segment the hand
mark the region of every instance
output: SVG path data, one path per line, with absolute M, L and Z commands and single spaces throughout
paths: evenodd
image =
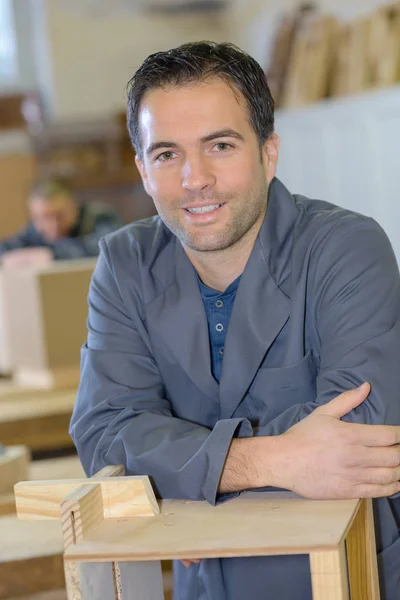
M 32 265 L 37 266 L 51 262 L 53 259 L 53 253 L 49 248 L 43 247 L 33 247 L 29 248 L 22 248 L 13 250 L 5 253 L 1 258 L 1 262 L 4 267 L 9 267 L 13 268 L 17 267 L 30 266 Z
M 199 564 L 201 561 L 201 559 L 184 559 L 186 560 L 181 560 L 182 564 L 186 567 L 188 568 L 194 564 Z
M 278 437 L 275 458 L 274 471 L 277 475 L 276 486 L 289 489 L 305 497 L 316 499 L 343 499 L 390 496 L 400 491 L 400 438 L 400 427 L 346 423 L 339 419 L 358 406 L 367 398 L 370 392 L 370 385 L 366 382 L 360 388 L 343 393 L 325 405 L 318 407 L 313 413 Z

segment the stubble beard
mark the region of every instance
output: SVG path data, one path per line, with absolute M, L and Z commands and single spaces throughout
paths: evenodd
M 212 201 L 217 204 L 226 201 L 234 205 L 241 206 L 241 210 L 234 210 L 230 221 L 224 228 L 214 233 L 206 233 L 207 226 L 199 226 L 198 231 L 194 232 L 193 228 L 189 229 L 185 228 L 180 219 L 164 213 L 161 209 L 158 210 L 160 216 L 164 223 L 179 240 L 185 246 L 194 251 L 201 252 L 211 252 L 222 251 L 236 244 L 255 226 L 259 220 L 261 223 L 266 211 L 268 188 L 265 182 L 256 193 L 253 189 L 247 193 L 248 202 L 244 201 L 244 196 L 240 198 L 231 195 L 229 199 L 214 198 Z

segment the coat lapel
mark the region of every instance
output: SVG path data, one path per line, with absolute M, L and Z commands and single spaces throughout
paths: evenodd
M 290 298 L 282 290 L 280 286 L 290 278 L 290 269 L 293 229 L 298 211 L 292 196 L 276 178 L 270 185 L 267 214 L 257 240 L 241 278 L 227 334 L 219 393 L 220 397 L 220 418 L 230 418 L 243 399 L 257 373 L 259 367 L 269 349 L 290 317 Z
M 170 272 L 172 262 L 176 268 L 173 279 L 168 283 L 164 292 L 156 297 L 148 307 L 149 318 L 153 328 L 162 338 L 164 343 L 170 350 L 199 390 L 209 397 L 218 401 L 218 384 L 211 372 L 210 345 L 207 320 L 195 272 L 179 241 L 175 238 L 174 248 L 169 256 L 170 260 L 169 264 L 163 265 L 164 274 Z
M 167 249 L 156 262 L 153 273 L 162 286 L 154 299 L 147 304 L 148 318 L 152 328 L 180 364 L 198 389 L 210 398 L 220 402 L 220 418 L 230 418 L 242 400 L 251 384 L 264 357 L 289 318 L 290 306 L 289 296 L 293 230 L 299 212 L 292 196 L 279 180 L 273 179 L 269 189 L 267 214 L 239 285 L 226 340 L 222 374 L 219 386 L 212 374 L 208 325 L 195 272 L 179 241 L 173 235 Z

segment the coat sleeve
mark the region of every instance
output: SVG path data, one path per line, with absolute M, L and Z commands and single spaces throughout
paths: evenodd
M 36 237 L 33 231 L 31 225 L 26 228 L 15 235 L 5 239 L 0 240 L 0 257 L 4 254 L 11 251 L 15 250 L 34 246 L 36 241 Z
M 326 403 L 338 395 L 367 381 L 371 383 L 371 393 L 363 404 L 344 417 L 345 421 L 370 424 L 400 425 L 400 283 L 398 267 L 388 238 L 379 225 L 371 219 L 359 218 L 346 225 L 341 232 L 333 230 L 330 236 L 314 249 L 311 272 L 308 313 L 315 342 L 313 350 L 318 365 L 317 388 L 316 398 L 309 399 L 286 410 L 260 431 L 260 435 L 274 435 L 282 433 L 310 413 L 318 406 Z
M 127 311 L 111 264 L 106 238 L 100 243 L 101 251 L 91 284 L 89 295 L 88 339 L 82 350 L 80 385 L 71 424 L 70 431 L 86 473 L 91 475 L 108 464 L 123 464 L 129 475 L 149 475 L 159 497 L 198 499 L 205 499 L 214 505 L 217 499 L 217 490 L 228 450 L 234 436 L 252 436 L 252 427 L 246 419 L 220 420 L 212 430 L 175 417 L 165 396 L 163 383 L 152 353 L 145 325 L 140 316 L 140 300 L 138 296 L 136 309 Z

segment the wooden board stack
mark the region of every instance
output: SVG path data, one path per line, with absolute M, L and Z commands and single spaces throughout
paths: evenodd
M 332 17 L 322 15 L 315 8 L 306 7 L 293 13 L 292 17 L 286 15 L 282 22 L 274 43 L 268 75 L 280 106 L 290 108 L 301 106 L 329 97 L 342 96 L 361 93 L 369 89 L 392 85 L 400 81 L 400 2 L 391 5 L 380 7 L 367 16 L 348 22 L 340 22 Z
M 279 107 L 282 102 L 282 96 L 286 78 L 287 71 L 289 64 L 296 28 L 297 18 L 286 15 L 281 21 L 278 28 L 274 42 L 272 52 L 270 63 L 267 73 L 268 83 L 276 106 Z
M 347 24 L 342 24 L 339 29 L 337 40 L 337 51 L 334 66 L 332 85 L 332 96 L 340 96 L 360 93 L 369 88 L 368 55 L 368 41 L 370 22 L 366 17 Z
M 334 53 L 334 45 L 337 26 L 337 21 L 332 17 L 322 17 L 312 12 L 302 20 L 299 28 L 297 29 L 283 93 L 282 106 L 287 108 L 300 106 L 314 102 L 328 96 L 329 82 Z
M 394 5 L 379 7 L 373 14 L 371 19 L 368 46 L 368 58 L 370 74 L 370 82 L 373 87 L 380 87 L 392 85 L 400 80 L 400 2 Z

